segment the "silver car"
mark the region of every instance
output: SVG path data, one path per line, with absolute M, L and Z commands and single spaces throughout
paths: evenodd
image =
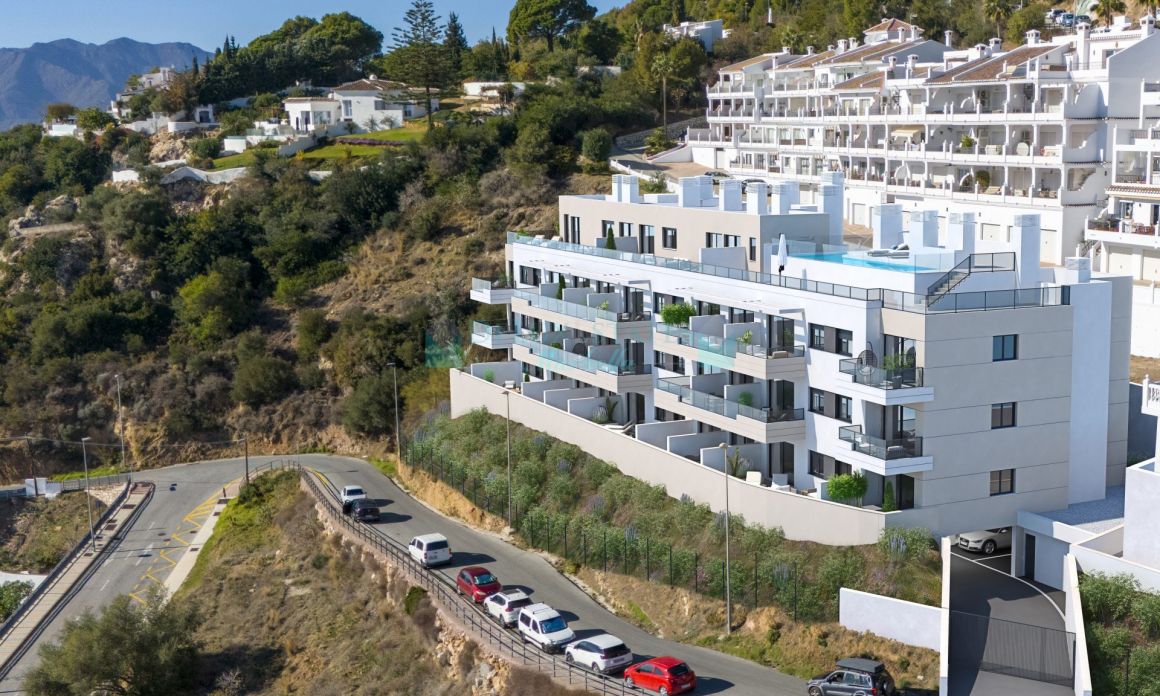
M 1011 528 L 997 528 L 986 530 L 959 534 L 958 545 L 960 549 L 972 552 L 980 552 L 986 555 L 991 555 L 1001 549 L 1010 549 L 1012 542 L 1012 533 Z

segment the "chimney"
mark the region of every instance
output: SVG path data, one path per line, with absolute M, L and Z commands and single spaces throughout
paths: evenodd
M 831 53 L 835 51 L 835 45 L 830 43 L 827 47 L 827 51 Z M 839 53 L 841 52 L 840 50 Z
M 753 182 L 748 185 L 746 191 L 746 210 L 749 214 L 758 215 L 765 215 L 769 213 L 768 185 L 764 183 Z
M 873 246 L 877 249 L 890 249 L 902 242 L 902 204 L 890 203 L 871 208 L 871 225 L 873 237 Z
M 774 183 L 771 187 L 770 212 L 776 215 L 785 215 L 789 213 L 791 206 L 797 204 L 798 200 L 797 191 L 794 185 L 796 182 L 784 181 L 779 181 Z
M 907 57 L 906 72 L 907 79 L 908 78 L 912 77 L 916 69 L 918 58 L 918 54 L 909 54 Z
M 859 45 L 859 40 L 855 37 L 848 37 L 848 46 L 851 51 Z
M 611 200 L 614 202 L 622 202 L 623 191 L 622 184 L 622 175 L 618 174 L 614 174 L 611 181 L 612 185 Z
M 949 29 L 944 32 L 944 45 L 948 48 L 953 48 L 953 44 L 955 36 L 955 32 Z
M 947 245 L 951 250 L 970 254 L 974 253 L 975 231 L 975 217 L 973 212 L 951 212 L 948 216 Z
M 1037 45 L 1040 41 L 1040 31 L 1033 29 L 1026 32 L 1026 45 Z
M 677 193 L 679 208 L 700 207 L 700 184 L 699 177 L 681 177 L 678 181 L 678 189 Z
M 1150 12 L 1140 19 L 1140 23 L 1144 36 L 1149 36 L 1155 31 L 1156 19 Z
M 934 248 L 938 246 L 938 210 L 916 210 L 910 212 L 909 229 L 904 236 L 912 252 L 921 248 Z
M 1016 253 L 1017 275 L 1018 288 L 1031 288 L 1038 287 L 1040 280 L 1040 216 L 1036 214 L 1023 214 L 1014 216 L 1010 234 L 1011 242 Z
M 742 201 L 742 182 L 735 179 L 724 179 L 719 185 L 719 193 L 718 206 L 720 211 L 739 211 L 743 210 Z
M 828 230 L 828 236 L 826 243 L 837 246 L 842 244 L 843 224 L 843 187 L 839 184 L 823 183 L 818 186 L 818 194 L 819 211 L 827 214 Z
M 636 176 L 626 175 L 622 180 L 624 184 L 626 201 L 632 203 L 638 203 L 642 202 L 639 187 L 640 180 Z
M 888 61 L 891 72 L 896 68 L 897 64 L 897 57 L 893 55 L 888 57 Z
M 846 39 L 840 39 L 837 44 L 837 50 L 839 54 L 846 52 L 848 44 Z
M 791 49 L 791 47 L 787 46 L 783 46 L 782 48 L 782 52 L 786 54 L 792 54 Z
M 989 40 L 989 48 L 991 56 L 1002 51 L 1002 39 L 998 37 L 994 37 Z
M 814 53 L 814 48 L 812 45 L 806 47 L 806 55 L 813 55 Z
M 918 27 L 911 24 L 909 32 L 909 41 L 918 41 Z

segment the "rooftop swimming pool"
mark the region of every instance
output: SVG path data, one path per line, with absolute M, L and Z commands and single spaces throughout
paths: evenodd
M 909 273 L 934 272 L 941 270 L 938 266 L 924 265 L 912 256 L 904 258 L 874 257 L 867 256 L 863 253 L 837 252 L 826 252 L 822 253 L 793 254 L 793 258 L 821 261 L 846 265 Z

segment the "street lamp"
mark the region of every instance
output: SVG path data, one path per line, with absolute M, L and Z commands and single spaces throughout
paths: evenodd
M 248 435 L 244 433 L 243 434 L 242 440 L 244 447 L 245 480 L 247 486 L 250 482 L 249 462 L 248 455 Z
M 127 470 L 126 461 L 125 441 L 124 432 L 124 423 L 121 394 L 121 376 L 119 373 L 115 375 L 117 391 L 118 427 L 120 440 L 121 460 L 121 469 Z M 130 483 L 131 481 L 131 472 L 128 472 Z
M 92 439 L 89 437 L 85 437 L 81 440 L 86 492 L 88 518 L 90 530 L 90 538 L 89 536 L 91 550 L 95 553 L 95 530 L 92 512 L 92 498 L 87 460 L 87 443 Z
M 508 504 L 508 524 L 510 528 L 513 523 L 513 508 L 512 475 L 511 442 L 510 396 L 510 391 L 505 388 L 506 426 L 507 474 Z
M 397 455 L 400 460 L 402 459 L 401 446 L 401 438 L 399 414 L 398 392 L 397 381 L 397 367 L 396 363 L 392 362 L 388 364 L 392 369 L 394 393 L 394 406 L 395 428 L 396 450 Z
M 725 577 L 726 635 L 731 634 L 732 615 L 731 600 L 730 565 L 730 517 L 729 494 L 729 478 L 728 447 L 724 442 L 719 445 L 725 457 L 723 464 L 725 503 Z

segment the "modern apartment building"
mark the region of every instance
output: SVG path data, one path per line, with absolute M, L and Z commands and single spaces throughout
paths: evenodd
M 978 239 L 972 214 L 952 214 L 941 245 L 936 211 L 904 213 L 894 204 L 878 217 L 874 249 L 854 249 L 833 236 L 830 216 L 751 184 L 741 205 L 730 183 L 714 198 L 707 177 L 682 179 L 677 194 L 640 195 L 631 177 L 614 177 L 612 195 L 560 197 L 560 236 L 551 239 L 512 233 L 506 246 L 507 280 L 475 280 L 472 298 L 509 307 L 508 320 L 499 326 L 475 325 L 473 342 L 508 352 L 507 358 L 452 372 L 452 408 L 455 415 L 482 406 L 570 442 L 669 492 L 723 509 L 728 480 L 731 510 L 752 522 L 782 528 L 789 537 L 835 544 L 871 543 L 885 526 L 924 526 L 943 534 L 1013 524 L 1019 510 L 1048 511 L 1104 497 L 1106 486 L 1122 483 L 1126 451 L 1130 279 L 1093 275 L 1087 258 L 1069 259 L 1063 268 L 1040 268 L 1038 216 L 1013 216 L 1011 241 Z M 829 501 L 827 481 L 837 474 L 863 474 L 868 488 L 861 501 Z M 687 323 L 665 324 L 662 308 L 679 302 L 693 309 Z M 828 174 L 837 195 L 831 206 L 841 211 L 841 174 Z
M 1086 239 L 1096 245 L 1098 263 L 1103 271 L 1132 276 L 1138 280 L 1160 282 L 1160 139 L 1160 79 L 1141 85 L 1141 117 L 1135 122 L 1113 125 L 1111 154 L 1112 178 L 1107 188 L 1108 204 L 1095 218 L 1087 221 Z
M 1152 16 L 1132 22 L 1120 16 L 1110 27 L 1094 29 L 1083 23 L 1073 32 L 1043 42 L 1038 31 L 1028 31 L 1025 45 L 1003 51 L 998 39 L 961 50 L 922 37 L 922 29 L 893 19 L 867 29 L 861 41 L 852 37 L 820 51 L 809 48 L 803 56 L 783 50 L 721 68 L 717 83 L 708 89 L 708 128 L 689 130 L 687 157 L 706 166 L 725 169 L 737 176 L 770 179 L 791 177 L 808 186 L 830 170 L 844 172 L 847 185 L 844 214 L 848 222 L 868 225 L 875 208 L 884 203 L 901 203 L 905 210 L 937 210 L 943 234 L 953 213 L 973 212 L 983 240 L 1009 241 L 1013 216 L 1032 211 L 1040 217 L 1041 260 L 1060 265 L 1083 241 L 1088 218 L 1098 218 L 1111 191 L 1111 153 L 1119 138 L 1156 124 L 1155 66 L 1160 58 L 1160 42 Z

